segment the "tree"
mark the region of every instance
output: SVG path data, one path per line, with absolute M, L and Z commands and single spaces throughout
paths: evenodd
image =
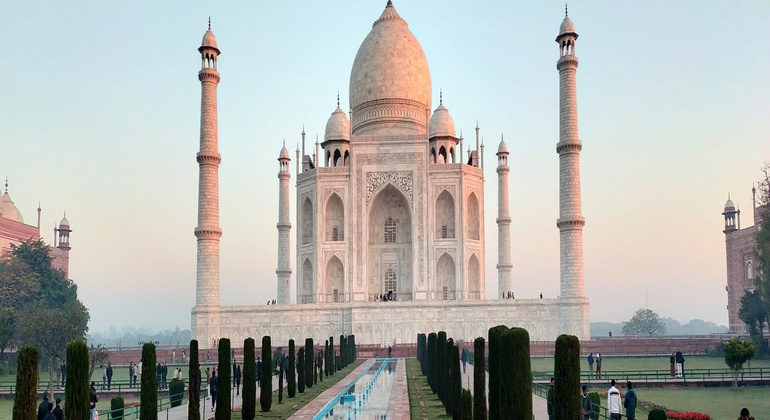
M 284 371 L 284 359 L 283 355 L 281 355 L 278 360 L 279 366 L 278 372 L 279 376 L 278 391 L 278 404 L 282 404 L 283 396 Z
M 555 380 L 554 391 L 554 413 L 553 417 L 557 419 L 576 419 L 581 418 L 580 365 L 580 343 L 578 337 L 571 335 L 560 335 L 557 339 L 555 344 L 554 369 L 554 376 Z
M 511 411 L 507 411 L 512 418 L 532 418 L 532 390 L 531 386 L 532 382 L 530 351 L 530 336 L 526 329 L 514 327 L 506 332 L 504 336 L 509 337 L 511 350 L 510 357 L 507 362 L 511 367 L 502 366 L 503 369 L 507 370 L 510 378 L 510 382 L 505 382 L 505 386 L 509 387 L 514 404 Z
M 770 322 L 768 310 L 761 293 L 760 290 L 747 290 L 741 300 L 741 306 L 739 312 L 739 318 L 748 326 L 750 335 L 755 342 L 759 344 L 764 343 L 763 330 L 765 325 Z
M 69 420 L 88 420 L 90 416 L 89 402 L 90 402 L 89 386 L 90 376 L 88 376 L 88 347 L 82 339 L 78 339 L 70 342 L 67 347 L 66 351 L 67 369 L 66 381 L 65 385 L 66 417 Z
M 765 162 L 761 168 L 762 178 L 758 185 L 758 206 L 757 229 L 755 238 L 756 246 L 756 272 L 754 280 L 758 301 L 749 309 L 755 312 L 752 318 L 755 320 L 756 330 L 749 324 L 750 329 L 753 333 L 752 337 L 759 346 L 759 350 L 763 353 L 770 352 L 764 338 L 762 332 L 765 325 L 770 325 L 770 163 Z
M 639 308 L 634 314 L 630 320 L 623 326 L 622 331 L 623 335 L 663 335 L 666 331 L 666 326 L 660 318 L 658 314 L 649 309 Z
M 231 393 L 232 389 L 230 385 L 232 381 L 231 349 L 230 340 L 226 338 L 220 338 L 218 346 L 218 365 L 217 369 L 218 379 L 218 384 L 222 385 L 217 387 L 217 395 L 215 417 L 218 420 L 230 419 L 231 415 Z
M 432 332 L 428 334 L 427 345 L 427 352 L 426 356 L 427 368 L 427 373 L 428 383 L 431 389 L 434 394 L 437 392 L 436 387 L 437 367 L 436 369 L 437 344 L 437 333 Z
M 292 339 L 290 339 L 288 348 L 289 350 L 288 359 L 288 391 L 288 398 L 294 398 L 296 394 L 296 365 L 295 367 L 296 358 L 295 351 L 296 353 L 295 345 L 295 341 Z
M 446 382 L 448 374 L 447 367 L 447 335 L 445 331 L 439 331 L 437 335 L 436 354 L 436 387 L 435 391 L 442 403 L 446 404 L 445 394 L 446 386 Z
M 37 415 L 36 411 L 37 405 L 37 383 L 39 376 L 39 363 L 40 355 L 37 349 L 31 346 L 25 346 L 18 352 L 18 369 L 16 377 L 16 388 L 14 398 L 12 420 L 21 420 L 34 419 Z
M 141 368 L 140 413 L 140 420 L 158 420 L 157 407 L 157 385 L 156 350 L 156 346 L 152 343 L 144 343 L 142 350 Z M 67 377 L 69 379 L 70 372 L 68 368 Z
M 725 362 L 733 372 L 733 387 L 737 388 L 737 382 L 740 372 L 743 368 L 743 364 L 752 358 L 755 354 L 757 350 L 757 346 L 751 341 L 743 342 L 736 338 L 731 338 L 724 346 Z
M 305 376 L 305 365 L 306 361 L 305 354 L 305 347 L 300 347 L 298 354 L 297 368 L 298 374 L 298 389 L 299 393 L 304 393 L 306 383 Z
M 487 420 L 486 382 L 484 364 L 485 356 L 485 339 L 482 337 L 477 337 L 474 342 L 473 368 L 474 372 L 473 415 L 473 420 Z
M 262 373 L 260 381 L 261 382 L 260 393 L 260 404 L 262 412 L 269 412 L 272 404 L 272 370 L 271 347 L 271 336 L 263 336 L 262 341 L 262 356 L 263 364 Z
M 452 410 L 452 415 L 454 420 L 460 420 L 463 414 L 463 407 L 462 400 L 463 396 L 462 389 L 462 382 L 459 349 L 458 345 L 453 345 L 452 350 L 450 367 L 451 377 L 450 399 L 454 402 L 451 404 Z M 465 409 L 470 411 L 470 406 Z
M 310 389 L 313 385 L 313 338 L 306 338 L 305 343 L 305 352 L 304 371 L 305 387 Z
M 188 409 L 188 419 L 200 419 L 200 401 L 201 373 L 199 359 L 198 340 L 190 340 L 189 364 Z M 246 392 L 246 385 L 244 382 L 244 410 L 247 403 Z M 246 419 L 245 414 L 243 419 Z
M 499 325 L 489 329 L 488 333 L 489 351 L 488 371 L 489 373 L 489 383 L 488 410 L 489 420 L 497 420 L 505 417 L 504 413 L 500 412 L 500 400 L 501 387 L 505 385 L 500 382 L 500 370 L 499 372 L 501 350 L 500 345 L 500 338 L 501 334 L 509 329 L 504 325 Z M 474 369 L 480 368 L 474 365 Z
M 103 366 L 109 363 L 109 353 L 106 347 L 101 344 L 94 346 L 92 343 L 89 348 L 89 359 L 90 363 L 89 372 L 89 376 L 92 376 L 96 366 Z
M 255 340 L 250 337 L 244 340 L 243 378 L 243 390 L 242 397 L 243 401 L 242 408 L 242 418 L 245 420 L 253 420 L 256 414 L 256 372 L 255 349 Z

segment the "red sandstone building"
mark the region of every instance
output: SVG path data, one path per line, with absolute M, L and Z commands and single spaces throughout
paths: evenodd
M 4 193 L 0 202 L 0 256 L 4 256 L 10 253 L 12 244 L 16 245 L 28 240 L 37 240 L 41 238 L 40 232 L 41 208 L 37 208 L 37 226 L 25 224 L 21 213 L 15 205 L 8 192 L 8 184 L 6 180 Z M 69 254 L 70 249 L 69 236 L 72 230 L 65 215 L 59 224 L 58 228 L 54 227 L 54 244 L 49 248 L 53 267 L 62 270 L 66 278 L 68 278 Z

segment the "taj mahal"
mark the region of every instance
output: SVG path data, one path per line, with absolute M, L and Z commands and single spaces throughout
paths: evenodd
M 582 143 L 578 136 L 575 45 L 578 35 L 566 12 L 556 37 L 559 55 L 556 65 L 559 87 L 559 138 L 555 140 L 559 164 L 559 217 L 555 224 L 560 234 L 560 296 L 549 299 L 501 299 L 512 287 L 508 148 L 502 137 L 493 159 L 485 163 L 497 165 L 497 296 L 485 295 L 487 280 L 485 247 L 484 180 L 485 157 L 477 126 L 474 140 L 459 137 L 449 110 L 439 92 L 436 108 L 429 64 L 419 42 L 390 0 L 359 47 L 350 72 L 348 112 L 344 112 L 339 97 L 326 125 L 322 142 L 305 145 L 305 132 L 293 158 L 284 144 L 278 156 L 278 252 L 276 275 L 277 297 L 275 305 L 225 306 L 220 304 L 220 279 L 219 170 L 217 97 L 219 48 L 209 25 L 199 49 L 201 56 L 201 102 L 198 203 L 196 301 L 192 311 L 192 335 L 206 348 L 223 336 L 237 344 L 246 338 L 270 335 L 275 344 L 312 336 L 318 343 L 331 336 L 355 334 L 357 343 L 376 344 L 415 343 L 417 333 L 443 330 L 456 340 L 471 341 L 497 324 L 527 328 L 532 340 L 553 340 L 562 333 L 589 339 L 589 302 L 584 293 L 580 161 Z M 292 203 L 296 206 L 296 221 L 289 220 Z M 294 267 L 290 260 L 292 245 L 297 255 Z M 291 177 L 296 179 L 292 194 Z

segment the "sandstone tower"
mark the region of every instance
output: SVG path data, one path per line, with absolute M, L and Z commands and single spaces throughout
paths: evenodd
M 510 225 L 511 221 L 509 209 L 508 178 L 509 173 L 508 158 L 509 152 L 502 136 L 501 141 L 497 151 L 498 161 L 497 173 L 498 175 L 498 216 L 497 220 L 498 228 L 498 262 L 497 266 L 498 272 L 498 298 L 504 297 L 507 292 L 512 290 L 511 273 L 513 265 L 511 259 Z
M 578 136 L 578 125 L 576 87 L 576 70 L 578 66 L 578 60 L 575 54 L 575 42 L 578 37 L 571 20 L 567 15 L 565 7 L 565 17 L 560 27 L 560 32 L 555 41 L 559 44 L 560 57 L 557 62 L 560 82 L 560 135 L 556 150 L 559 155 L 560 185 L 560 209 L 557 223 L 560 233 L 560 288 L 561 298 L 576 298 L 584 296 L 583 252 L 582 230 L 585 223 L 581 209 L 580 170 L 579 155 L 583 145 Z
M 221 77 L 217 70 L 217 58 L 220 53 L 214 35 L 211 30 L 210 25 L 203 37 L 202 44 L 198 50 L 201 55 L 202 67 L 198 74 L 201 86 L 200 151 L 197 155 L 199 167 L 198 222 L 194 232 L 197 239 L 196 304 L 192 311 L 193 315 L 193 337 L 198 339 L 203 347 L 213 339 L 219 338 L 219 306 L 220 276 L 219 263 L 221 229 L 219 225 L 219 213 L 218 170 L 221 160 L 218 150 L 217 87 Z
M 290 160 L 289 153 L 284 144 L 278 159 L 279 163 L 279 171 L 278 175 L 279 183 L 279 220 L 277 224 L 278 234 L 278 257 L 276 273 L 277 275 L 277 304 L 290 304 L 290 285 L 289 283 L 292 271 L 290 267 L 290 230 L 291 230 L 289 202 L 289 185 L 290 175 L 289 164 Z

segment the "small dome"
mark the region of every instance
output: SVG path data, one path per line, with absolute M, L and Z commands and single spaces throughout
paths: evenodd
M 69 221 L 67 220 L 66 215 L 65 215 L 60 222 L 59 227 L 59 229 L 69 229 L 70 227 Z
M 565 17 L 561 24 L 560 29 L 559 35 L 561 35 L 569 33 L 575 33 L 574 25 L 570 18 L 566 15 Z
M 22 223 L 24 223 L 22 215 L 16 207 L 9 194 L 5 192 L 0 203 L 0 214 L 3 218 L 13 220 Z
M 736 208 L 734 204 L 730 198 L 729 197 L 725 205 L 724 210 L 726 212 L 733 212 L 737 209 Z
M 502 138 L 498 148 L 497 154 L 505 153 L 507 154 L 509 153 L 508 150 L 507 146 L 503 139 Z
M 350 123 L 346 115 L 338 105 L 335 111 L 332 113 L 327 122 L 325 130 L 324 141 L 335 140 L 343 140 L 350 141 Z
M 444 107 L 442 102 L 434 112 L 429 123 L 429 138 L 438 137 L 455 137 L 455 128 L 453 120 L 447 108 Z
M 282 159 L 290 159 L 289 151 L 288 150 L 285 146 L 285 144 L 284 144 L 280 152 L 279 160 Z
M 201 46 L 204 47 L 208 47 L 213 48 L 218 50 L 216 39 L 212 31 L 210 29 L 205 32 L 205 33 L 203 37 Z

